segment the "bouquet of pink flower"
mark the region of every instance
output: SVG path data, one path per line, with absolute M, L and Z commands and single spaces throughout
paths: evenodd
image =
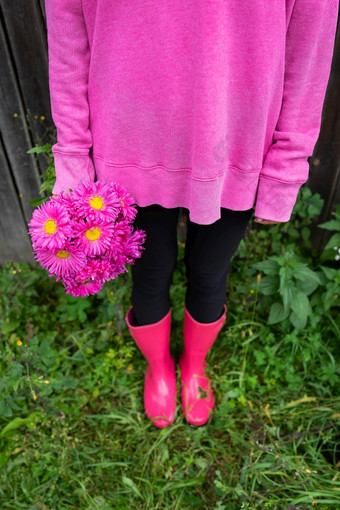
M 62 280 L 67 294 L 83 297 L 101 290 L 106 281 L 113 280 L 120 274 L 127 271 L 125 264 L 133 264 L 136 258 L 141 257 L 146 234 L 143 230 L 133 230 L 132 223 L 137 213 L 133 200 L 123 186 L 113 183 L 83 181 L 69 193 L 62 192 L 34 210 L 32 218 L 28 224 L 35 258 L 49 272 L 49 276 L 56 276 L 56 281 Z

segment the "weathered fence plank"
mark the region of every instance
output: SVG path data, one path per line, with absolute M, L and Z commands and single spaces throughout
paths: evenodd
M 38 196 L 39 184 L 39 174 L 35 157 L 25 152 L 33 145 L 27 125 L 22 97 L 11 55 L 3 25 L 1 23 L 0 28 L 0 56 L 2 71 L 0 75 L 0 127 L 6 154 L 9 164 L 7 168 L 2 168 L 2 172 L 10 170 L 13 176 L 18 191 L 22 209 L 24 215 L 22 221 L 29 221 L 32 215 L 33 209 L 29 204 L 30 200 Z
M 18 84 L 25 112 L 26 120 L 32 141 L 39 144 L 51 133 L 53 124 L 50 109 L 50 104 L 48 91 L 48 64 L 46 30 L 45 23 L 38 0 L 27 0 L 23 3 L 19 0 L 13 0 L 3 6 L 3 15 L 17 77 Z M 42 156 L 39 161 L 45 169 L 46 159 Z M 30 30 L 21 30 L 24 24 L 30 27 Z
M 7 261 L 24 261 L 32 263 L 35 261 L 32 250 L 30 241 L 27 232 L 28 228 L 22 219 L 23 214 L 18 194 L 12 179 L 8 160 L 2 140 L 0 136 L 0 167 L 2 171 L 0 182 L 1 210 L 0 219 L 0 264 L 4 264 Z

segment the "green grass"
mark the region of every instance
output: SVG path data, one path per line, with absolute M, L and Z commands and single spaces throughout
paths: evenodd
M 206 360 L 215 393 L 214 413 L 206 426 L 194 427 L 185 422 L 180 403 L 180 388 L 178 371 L 178 405 L 175 423 L 167 429 L 158 429 L 147 420 L 143 407 L 143 391 L 146 362 L 130 337 L 124 318 L 130 304 L 131 271 L 109 283 L 96 297 L 76 298 L 66 295 L 61 285 L 40 269 L 8 262 L 0 270 L 1 345 L 0 382 L 0 508 L 33 510 L 186 509 L 232 510 L 236 509 L 340 509 L 340 428 L 338 315 L 336 306 L 328 309 L 328 315 L 318 314 L 320 304 L 316 298 L 312 317 L 305 328 L 298 330 L 290 324 L 267 324 L 268 303 L 260 291 L 258 272 L 250 266 L 274 253 L 268 248 L 278 231 L 253 228 L 234 257 L 228 282 L 227 320 Z M 173 308 L 171 350 L 177 362 L 182 350 L 182 327 L 185 284 L 183 265 L 183 247 L 179 242 L 179 256 L 171 290 Z M 316 270 L 319 263 L 314 254 L 307 262 Z

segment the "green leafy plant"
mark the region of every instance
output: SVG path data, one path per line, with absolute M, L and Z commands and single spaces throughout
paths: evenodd
M 284 321 L 288 319 L 292 325 L 298 329 L 302 329 L 306 326 L 308 318 L 312 316 L 312 310 L 309 297 L 321 283 L 320 279 L 317 273 L 309 268 L 307 264 L 299 260 L 293 251 L 289 250 L 282 256 L 275 256 L 269 257 L 267 261 L 258 262 L 252 265 L 254 268 L 264 272 L 266 276 L 261 279 L 259 287 L 259 292 L 268 297 L 266 304 L 270 305 L 270 310 L 268 318 L 268 324 L 273 324 Z
M 339 322 L 336 311 L 339 306 L 339 293 L 340 286 L 338 262 L 340 257 L 339 250 L 340 206 L 336 206 L 335 219 L 317 226 L 335 231 L 322 252 L 319 256 L 310 244 L 310 224 L 320 214 L 323 202 L 318 195 L 312 195 L 308 188 L 302 188 L 290 222 L 286 224 L 276 224 L 268 228 L 253 226 L 248 232 L 247 238 L 242 240 L 237 254 L 233 261 L 233 268 L 244 280 L 240 283 L 240 277 L 234 292 L 247 296 L 243 304 L 253 303 L 252 319 L 256 311 L 258 316 L 265 318 L 267 324 L 273 325 L 281 331 L 287 332 L 295 328 L 301 331 L 307 327 L 316 328 L 326 315 L 329 321 L 329 327 L 333 334 L 339 335 Z M 228 282 L 232 286 L 233 274 Z
M 335 218 L 331 220 L 318 225 L 318 227 L 326 230 L 335 231 L 335 234 L 333 234 L 325 246 L 322 254 L 321 255 L 321 260 L 336 261 L 337 263 L 340 259 L 340 204 L 337 204 L 334 213 Z
M 43 146 L 39 146 L 37 145 L 26 152 L 29 154 L 33 153 L 38 154 L 46 154 L 48 158 L 48 165 L 44 173 L 39 177 L 42 181 L 40 188 L 39 195 L 47 192 L 48 196 L 34 199 L 29 202 L 29 206 L 37 207 L 43 203 L 49 200 L 49 198 L 52 194 L 52 190 L 54 185 L 56 176 L 55 173 L 54 160 L 54 156 L 52 150 L 52 144 L 48 143 Z

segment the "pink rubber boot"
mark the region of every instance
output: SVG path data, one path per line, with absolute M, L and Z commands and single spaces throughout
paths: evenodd
M 210 380 L 205 374 L 205 369 L 207 366 L 205 359 L 207 354 L 217 337 L 226 319 L 227 308 L 225 304 L 222 316 L 214 322 L 210 323 L 199 323 L 192 317 L 185 306 L 184 325 L 184 350 L 179 361 L 179 365 L 181 373 L 181 394 L 183 410 L 185 418 L 191 425 L 203 425 L 208 421 L 214 406 L 214 395 Z
M 166 315 L 158 322 L 148 325 L 136 326 L 136 319 L 133 311 L 133 307 L 131 306 L 125 317 L 131 335 L 138 347 L 148 362 L 148 364 L 145 375 L 144 390 L 144 406 L 147 416 L 153 423 L 156 427 L 163 428 L 168 426 L 173 422 L 176 408 L 176 376 L 175 363 L 169 348 L 171 321 L 171 307 Z

